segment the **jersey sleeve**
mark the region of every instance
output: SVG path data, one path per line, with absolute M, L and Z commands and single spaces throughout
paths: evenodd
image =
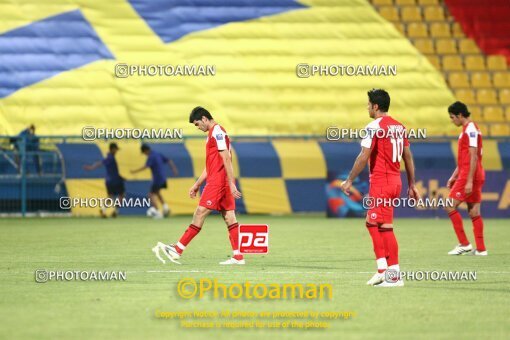
M 379 129 L 379 126 L 378 121 L 374 121 L 370 123 L 364 128 L 364 137 L 361 142 L 361 146 L 367 148 L 372 148 L 373 138 L 376 134 L 377 129 Z
M 227 149 L 226 138 L 226 133 L 221 129 L 219 125 L 216 125 L 213 130 L 212 137 L 215 139 L 218 151 L 222 151 Z
M 113 158 L 109 156 L 105 157 L 102 161 L 102 164 L 105 166 L 107 166 L 113 162 Z
M 469 147 L 478 147 L 478 135 L 479 133 L 474 124 L 474 123 L 470 122 L 466 128 L 465 133 L 467 135 L 469 142 Z
M 410 145 L 408 137 L 408 132 L 406 128 L 404 126 L 404 131 L 405 131 L 403 139 L 404 147 L 409 147 Z
M 153 155 L 149 155 L 149 157 L 148 157 L 145 165 L 147 166 L 145 167 L 151 167 L 153 163 L 154 159 L 153 160 Z

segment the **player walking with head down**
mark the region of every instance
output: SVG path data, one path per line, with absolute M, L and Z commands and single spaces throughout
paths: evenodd
M 190 197 L 195 198 L 201 185 L 207 181 L 198 206 L 194 214 L 192 222 L 177 243 L 168 245 L 160 242 L 152 249 L 156 256 L 163 262 L 165 261 L 159 256 L 160 249 L 173 262 L 179 263 L 177 261 L 193 238 L 199 233 L 207 216 L 215 209 L 220 212 L 227 226 L 233 253 L 233 257 L 226 261 L 219 263 L 223 265 L 242 265 L 246 263 L 238 248 L 238 225 L 235 213 L 235 200 L 240 198 L 241 194 L 236 187 L 230 151 L 230 139 L 224 128 L 217 124 L 209 112 L 201 107 L 197 107 L 192 110 L 188 121 L 202 131 L 208 133 L 206 144 L 206 167 L 195 183 L 190 189 Z
M 459 137 L 458 144 L 458 155 L 457 166 L 447 183 L 447 185 L 450 190 L 449 198 L 453 199 L 454 207 L 447 207 L 446 210 L 452 223 L 459 242 L 457 246 L 447 254 L 452 255 L 460 255 L 468 253 L 479 256 L 485 256 L 488 254 L 484 244 L 483 230 L 484 226 L 480 211 L 482 189 L 485 179 L 485 172 L 482 166 L 482 136 L 478 127 L 474 122 L 470 120 L 470 114 L 465 104 L 458 101 L 449 106 L 448 110 L 450 118 L 453 124 L 457 126 L 462 126 L 462 132 Z M 476 244 L 476 248 L 474 251 L 468 240 L 464 231 L 462 218 L 457 208 L 462 202 L 466 202 L 468 209 L 468 213 L 472 220 L 473 228 Z
M 366 284 L 381 287 L 387 287 L 404 286 L 403 280 L 399 279 L 392 282 L 384 281 L 386 269 L 393 269 L 399 273 L 398 244 L 393 231 L 393 206 L 389 204 L 377 204 L 378 198 L 390 201 L 400 196 L 401 189 L 400 162 L 403 155 L 408 181 L 408 197 L 417 199 L 419 194 L 415 186 L 414 165 L 409 143 L 403 125 L 388 115 L 390 100 L 389 94 L 384 89 L 373 89 L 368 92 L 368 109 L 369 115 L 374 121 L 368 124 L 365 128 L 367 132 L 366 136 L 361 142 L 362 149 L 356 160 L 348 177 L 341 185 L 343 191 L 348 194 L 353 181 L 366 166 L 370 163 L 370 182 L 369 195 L 376 204 L 367 211 L 366 226 L 372 239 L 378 271 Z

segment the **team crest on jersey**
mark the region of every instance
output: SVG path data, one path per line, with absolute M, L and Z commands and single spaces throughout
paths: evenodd
M 223 134 L 217 134 L 216 136 L 216 140 L 223 140 Z

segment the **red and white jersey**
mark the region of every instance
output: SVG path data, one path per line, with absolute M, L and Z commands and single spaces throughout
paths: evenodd
M 220 125 L 216 124 L 209 131 L 206 144 L 206 163 L 207 181 L 207 185 L 214 185 L 223 186 L 228 184 L 227 176 L 223 161 L 219 152 L 224 150 L 228 150 L 230 156 L 230 140 L 225 130 Z
M 400 164 L 404 147 L 409 146 L 406 131 L 404 126 L 390 116 L 384 116 L 374 120 L 365 127 L 367 133 L 361 142 L 361 146 L 367 148 L 371 148 L 371 152 L 369 161 L 370 177 L 370 184 L 374 186 L 383 186 L 389 184 L 401 184 L 400 169 Z
M 477 125 L 472 121 L 463 126 L 463 131 L 459 136 L 457 161 L 459 173 L 458 174 L 458 179 L 467 179 L 470 167 L 470 147 L 476 147 L 477 149 L 478 160 L 476 165 L 475 172 L 473 179 L 475 181 L 485 181 L 485 172 L 482 166 L 482 135 Z

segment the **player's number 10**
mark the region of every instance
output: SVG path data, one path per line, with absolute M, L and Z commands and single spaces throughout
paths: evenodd
M 402 158 L 403 148 L 403 138 L 398 138 L 396 139 L 392 138 L 390 139 L 392 146 L 392 161 L 395 162 L 400 162 Z

